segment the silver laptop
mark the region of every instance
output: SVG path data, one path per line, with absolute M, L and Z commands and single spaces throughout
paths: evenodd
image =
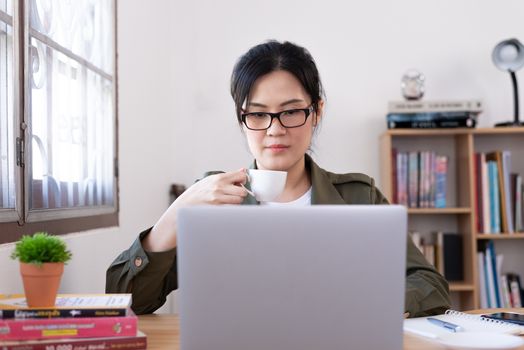
M 217 206 L 197 207 L 180 209 L 178 219 L 178 265 L 180 328 L 181 350 L 319 350 L 378 349 L 401 350 L 403 337 L 402 328 L 404 306 L 407 210 L 399 206 L 371 206 L 340 205 L 303 207 Z

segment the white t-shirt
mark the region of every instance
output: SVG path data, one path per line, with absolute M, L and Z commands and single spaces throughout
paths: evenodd
M 310 187 L 302 196 L 295 200 L 288 202 L 260 202 L 260 205 L 275 206 L 307 206 L 311 205 L 311 199 L 312 187 Z

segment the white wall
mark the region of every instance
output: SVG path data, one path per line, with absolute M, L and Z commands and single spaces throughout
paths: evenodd
M 491 61 L 491 50 L 498 41 L 512 36 L 524 41 L 524 2 L 517 0 L 490 1 L 486 0 L 402 0 L 348 1 L 274 0 L 254 1 L 236 0 L 188 2 L 124 0 L 119 2 L 119 83 L 120 179 L 121 199 L 120 227 L 71 235 L 66 238 L 76 256 L 67 268 L 61 287 L 61 292 L 103 292 L 106 267 L 119 252 L 129 246 L 138 232 L 154 222 L 168 204 L 168 187 L 173 182 L 191 183 L 205 171 L 214 169 L 231 170 L 247 165 L 251 158 L 236 124 L 233 104 L 229 95 L 229 78 L 235 60 L 250 47 L 267 39 L 290 40 L 308 48 L 316 59 L 327 94 L 327 111 L 315 149 L 315 157 L 323 167 L 337 172 L 354 171 L 364 172 L 379 179 L 378 137 L 385 129 L 384 116 L 388 100 L 401 98 L 399 84 L 401 75 L 409 68 L 419 68 L 426 76 L 426 99 L 479 98 L 485 100 L 485 111 L 480 120 L 480 126 L 491 126 L 497 121 L 512 119 L 512 95 L 509 77 L 495 68 Z M 12 246 L 0 246 L 0 292 L 21 292 L 16 263 L 8 259 Z

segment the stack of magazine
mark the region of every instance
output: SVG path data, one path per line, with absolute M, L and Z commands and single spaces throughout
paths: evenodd
M 137 329 L 137 318 L 131 310 L 131 294 L 62 294 L 57 296 L 55 307 L 45 308 L 31 308 L 26 305 L 26 301 L 23 295 L 0 295 L 0 350 L 79 350 L 94 349 L 99 350 L 114 349 L 125 350 L 129 349 L 142 350 L 147 348 L 147 340 L 145 335 Z
M 483 111 L 483 105 L 481 100 L 417 100 L 415 101 L 390 101 L 388 105 L 387 124 L 389 129 L 404 128 L 468 128 L 474 128 L 477 124 L 478 115 Z

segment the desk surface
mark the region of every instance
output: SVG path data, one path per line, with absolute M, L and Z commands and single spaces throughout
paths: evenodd
M 148 347 L 149 350 L 159 350 L 168 349 L 179 350 L 179 323 L 177 315 L 144 315 L 139 317 L 139 329 L 147 335 Z M 404 350 L 417 350 L 421 349 L 430 350 L 440 350 L 445 348 L 438 344 L 415 336 L 404 334 Z M 469 313 L 484 313 L 504 311 L 503 309 L 490 309 L 486 310 L 474 310 Z M 507 310 L 510 311 L 524 313 L 524 309 Z M 518 350 L 524 350 L 523 346 Z

